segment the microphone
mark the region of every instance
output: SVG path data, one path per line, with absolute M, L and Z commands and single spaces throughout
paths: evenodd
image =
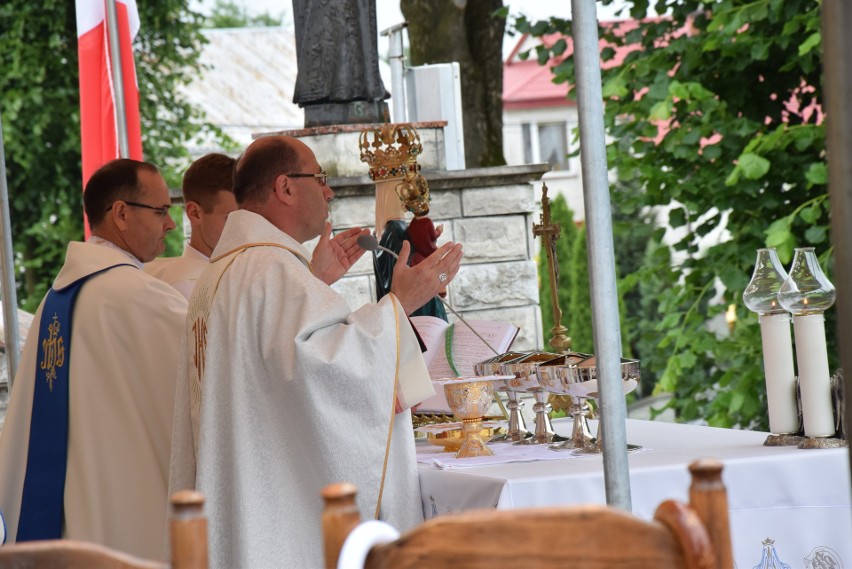
M 382 250 L 390 254 L 395 258 L 398 259 L 398 255 L 392 250 L 380 245 L 376 237 L 370 234 L 361 234 L 356 241 L 357 243 L 363 250 L 375 252 L 377 250 Z
M 375 236 L 368 234 L 362 234 L 356 239 L 357 244 L 363 249 L 375 253 L 378 249 L 388 253 L 398 260 L 398 255 L 392 250 L 382 246 L 378 242 Z M 442 298 L 438 295 L 437 297 L 444 305 L 448 309 L 484 343 L 495 355 L 500 355 L 471 325 Z

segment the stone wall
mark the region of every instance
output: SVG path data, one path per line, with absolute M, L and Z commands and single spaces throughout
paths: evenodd
M 534 259 L 535 244 L 532 229 L 536 200 L 532 183 L 548 170 L 548 165 L 526 165 L 522 166 L 471 169 L 455 171 L 423 170 L 431 191 L 430 216 L 436 224 L 443 224 L 445 228 L 438 244 L 449 240 L 460 242 L 464 245 L 464 257 L 460 271 L 449 287 L 447 299 L 452 307 L 466 318 L 509 321 L 521 328 L 513 348 L 523 350 L 540 349 L 543 345 L 539 300 L 537 268 Z M 374 227 L 374 186 L 366 176 L 356 177 L 330 178 L 329 183 L 335 190 L 335 198 L 331 203 L 331 219 L 336 231 L 355 226 Z M 366 254 L 334 288 L 346 297 L 353 308 L 376 300 L 372 258 Z M 452 322 L 456 317 L 448 314 Z

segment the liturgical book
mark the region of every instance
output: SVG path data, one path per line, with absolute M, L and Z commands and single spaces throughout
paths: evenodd
M 415 316 L 410 319 L 427 347 L 424 357 L 431 379 L 473 376 L 475 364 L 508 351 L 519 331 L 518 327 L 508 322 L 476 320 L 465 320 L 486 341 L 488 345 L 461 321 L 450 324 L 439 318 L 428 316 Z

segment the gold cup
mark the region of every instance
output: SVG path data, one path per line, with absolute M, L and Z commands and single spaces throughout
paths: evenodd
M 463 458 L 481 456 L 490 456 L 494 454 L 487 446 L 481 435 L 483 429 L 482 420 L 490 407 L 493 399 L 493 381 L 473 379 L 469 380 L 459 380 L 445 383 L 444 388 L 447 401 L 455 417 L 462 422 L 462 432 L 463 440 L 455 458 Z

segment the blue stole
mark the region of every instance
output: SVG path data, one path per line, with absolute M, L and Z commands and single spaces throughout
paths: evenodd
M 26 471 L 16 541 L 57 539 L 61 537 L 64 508 L 64 490 L 67 465 L 68 442 L 69 378 L 72 319 L 75 301 L 84 283 L 90 278 L 115 267 L 130 264 L 120 263 L 90 274 L 59 290 L 51 288 L 45 299 L 38 332 L 38 350 Z

